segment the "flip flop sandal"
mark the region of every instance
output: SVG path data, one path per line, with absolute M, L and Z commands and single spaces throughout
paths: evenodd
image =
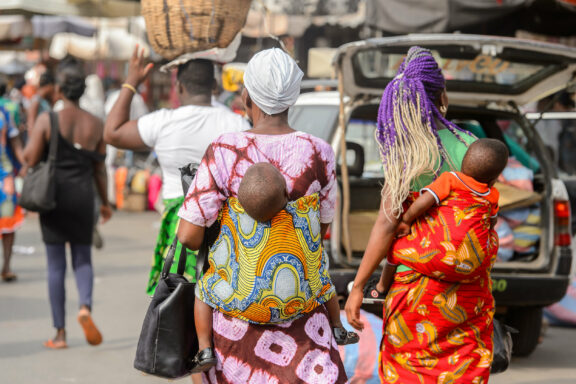
M 4 282 L 12 282 L 16 280 L 17 280 L 17 275 L 13 273 L 9 272 L 9 273 L 2 274 L 1 277 Z
M 53 349 L 64 349 L 68 347 L 66 342 L 64 341 L 55 341 L 51 339 L 43 343 L 43 344 L 46 348 Z
M 98 329 L 94 323 L 89 312 L 85 311 L 86 312 L 80 312 L 77 319 L 79 323 L 83 329 L 85 336 L 86 340 L 89 344 L 94 346 L 99 345 L 102 341 L 102 336 Z
M 191 373 L 197 373 L 204 372 L 209 370 L 216 365 L 217 361 L 215 354 L 213 349 L 209 347 L 202 350 L 198 352 L 192 361 L 193 365 Z
M 339 345 L 343 345 L 354 344 L 359 342 L 359 336 L 357 333 L 353 332 L 348 332 L 345 328 L 341 327 L 339 328 L 333 328 L 333 333 L 337 344 Z
M 366 285 L 364 291 L 363 304 L 384 304 L 387 294 L 378 290 L 376 286 L 378 282 L 378 279 L 371 279 Z

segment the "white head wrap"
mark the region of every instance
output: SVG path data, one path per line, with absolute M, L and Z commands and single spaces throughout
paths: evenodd
M 303 73 L 293 59 L 286 53 L 280 49 L 276 48 L 272 48 L 257 53 L 248 63 L 244 75 L 244 84 L 253 102 L 265 113 L 271 115 L 280 113 L 286 110 L 294 104 L 300 93 L 300 86 Z

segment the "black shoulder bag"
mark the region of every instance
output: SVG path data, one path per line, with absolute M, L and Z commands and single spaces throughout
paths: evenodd
M 55 177 L 56 159 L 58 143 L 58 122 L 56 113 L 50 112 L 51 135 L 50 138 L 49 151 L 47 161 L 41 162 L 29 170 L 23 181 L 22 191 L 19 198 L 18 203 L 20 206 L 30 211 L 43 213 L 52 210 L 56 207 L 56 188 L 54 179 Z
M 138 343 L 134 365 L 136 369 L 147 373 L 165 378 L 174 379 L 189 375 L 192 368 L 192 360 L 198 351 L 197 337 L 194 322 L 195 283 L 190 283 L 183 275 L 185 268 L 187 256 L 186 248 L 182 246 L 177 274 L 169 274 L 178 242 L 176 238 L 171 246 L 165 261 L 160 279 L 151 302 L 146 313 Z M 197 264 L 197 277 L 200 270 Z
M 169 272 L 173 262 L 178 241 L 175 237 L 166 258 L 160 279 L 146 314 L 138 343 L 134 365 L 136 369 L 152 375 L 170 379 L 174 379 L 190 375 L 193 367 L 193 359 L 198 351 L 197 337 L 194 320 L 195 283 L 190 283 L 183 275 L 185 269 L 187 256 L 186 248 L 182 246 L 176 275 Z M 196 273 L 196 279 L 200 278 L 204 263 L 207 257 L 210 244 L 207 239 L 207 233 L 214 231 L 207 230 L 201 247 L 197 254 Z M 189 185 L 195 174 L 197 164 L 192 164 L 181 169 L 184 190 L 186 194 Z

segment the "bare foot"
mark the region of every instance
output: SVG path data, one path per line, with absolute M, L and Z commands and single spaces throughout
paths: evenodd
M 44 346 L 51 349 L 62 349 L 67 348 L 66 338 L 66 334 L 64 329 L 58 329 L 57 332 L 56 336 L 52 339 L 48 340 L 44 342 Z

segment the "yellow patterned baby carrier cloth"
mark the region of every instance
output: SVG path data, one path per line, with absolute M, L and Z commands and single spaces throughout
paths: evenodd
M 291 202 L 269 222 L 257 222 L 246 213 L 236 198 L 229 198 L 221 211 L 221 227 L 219 236 L 210 250 L 208 258 L 209 269 L 198 282 L 195 295 L 202 301 L 226 314 L 252 323 L 263 324 L 289 321 L 322 305 L 335 294 L 328 271 L 328 259 L 322 248 L 318 193 Z

